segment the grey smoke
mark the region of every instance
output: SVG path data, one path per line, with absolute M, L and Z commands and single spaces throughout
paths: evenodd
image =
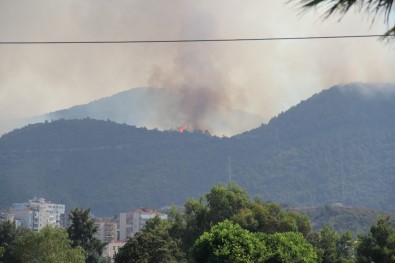
M 365 82 L 395 82 L 395 54 L 393 47 L 373 39 L 348 39 L 342 40 L 191 44 L 177 45 L 172 44 L 146 45 L 0 46 L 0 119 L 10 119 L 38 115 L 84 103 L 128 89 L 155 84 L 159 87 L 173 90 L 180 95 L 177 103 L 167 108 L 176 122 L 188 122 L 192 127 L 206 126 L 213 111 L 227 108 L 238 109 L 257 114 L 266 120 L 322 89 L 341 83 L 360 81 Z M 189 0 L 160 1 L 148 0 L 88 0 L 84 1 L 42 0 L 0 1 L 0 24 L 1 40 L 58 40 L 155 39 L 257 37 L 356 34 L 385 32 L 385 25 L 380 23 L 380 19 L 370 28 L 370 20 L 354 15 L 347 15 L 339 24 L 336 18 L 322 23 L 318 18 L 319 14 L 309 13 L 299 18 L 298 10 L 282 1 L 256 0 L 247 1 L 233 0 L 226 1 L 212 0 L 193 1 Z M 173 122 L 159 117 L 160 122 Z

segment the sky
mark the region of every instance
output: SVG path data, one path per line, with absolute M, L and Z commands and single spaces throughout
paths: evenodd
M 175 90 L 185 101 L 184 105 L 200 107 L 217 107 L 238 109 L 259 115 L 265 121 L 318 92 L 337 84 L 353 82 L 395 83 L 395 45 L 370 38 L 366 39 L 352 39 L 195 43 L 74 45 L 0 45 L 0 120 L 19 118 L 42 114 L 70 107 L 133 88 L 150 86 Z M 104 40 L 145 40 L 288 37 L 340 35 L 383 34 L 387 28 L 383 17 L 378 16 L 372 24 L 373 17 L 353 10 L 339 21 L 339 17 L 322 20 L 323 9 L 309 11 L 302 14 L 297 2 L 277 0 L 170 0 L 166 1 L 150 0 L 0 0 L 0 41 L 81 41 Z M 190 103 L 200 96 L 205 103 Z M 191 110 L 184 107 L 179 110 Z

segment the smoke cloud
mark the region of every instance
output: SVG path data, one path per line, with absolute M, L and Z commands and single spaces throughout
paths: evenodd
M 178 56 L 174 61 L 173 68 L 167 70 L 163 70 L 158 66 L 154 67 L 149 82 L 151 86 L 169 89 L 176 99 L 174 104 L 171 108 L 166 110 L 165 116 L 160 116 L 161 119 L 173 117 L 178 124 L 190 130 L 201 129 L 206 130 L 210 130 L 204 120 L 207 115 L 220 111 L 229 109 L 231 105 L 229 96 L 228 95 L 231 91 L 231 83 L 221 71 L 215 68 L 214 62 L 210 60 L 211 56 L 205 56 L 200 52 L 193 51 L 194 50 L 180 49 Z
M 171 116 L 174 120 L 174 125 L 187 125 L 189 129 L 206 129 L 212 114 L 230 109 L 239 109 L 260 115 L 265 121 L 321 90 L 340 83 L 355 82 L 395 82 L 395 57 L 394 46 L 374 39 L 341 39 L 329 40 L 223 43 L 155 44 L 123 45 L 0 46 L 0 119 L 9 119 L 41 114 L 83 103 L 135 87 L 150 85 L 167 89 L 178 95 L 174 105 L 169 105 L 163 115 L 158 117 L 158 126 L 162 122 L 172 122 L 163 116 Z M 204 38 L 235 38 L 326 35 L 372 34 L 385 32 L 386 28 L 379 17 L 372 26 L 370 19 L 356 14 L 346 15 L 339 24 L 336 18 L 325 21 L 319 19 L 321 13 L 310 12 L 300 17 L 300 10 L 284 1 L 254 0 L 249 1 L 233 0 L 226 1 L 212 0 L 193 1 L 189 0 L 158 1 L 150 0 L 103 0 L 71 1 L 53 0 L 22 1 L 5 0 L 0 2 L 0 23 L 1 41 L 86 40 L 140 40 Z

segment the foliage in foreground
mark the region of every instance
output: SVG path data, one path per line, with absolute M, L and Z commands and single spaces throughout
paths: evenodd
M 309 239 L 311 243 L 315 248 L 318 258 L 317 262 L 322 263 L 330 262 L 349 263 L 354 262 L 354 245 L 351 232 L 349 231 L 340 234 L 333 230 L 327 225 L 322 228 L 320 232 L 312 233 Z
M 317 261 L 317 256 L 313 246 L 306 241 L 301 233 L 290 232 L 270 234 L 256 233 L 252 233 L 236 224 L 226 220 L 214 226 L 209 232 L 205 232 L 195 243 L 192 248 L 192 262 L 202 263 L 209 262 L 227 262 L 231 263 L 236 262 L 263 262 L 307 262 L 312 263 Z
M 105 244 L 98 239 L 93 236 L 97 232 L 97 228 L 94 221 L 90 216 L 90 209 L 76 208 L 70 211 L 69 217 L 71 224 L 67 230 L 69 236 L 72 243 L 72 248 L 81 247 L 86 253 L 86 262 L 89 263 L 104 262 L 105 260 L 101 255 Z
M 133 236 L 114 258 L 117 263 L 149 262 L 269 262 L 316 262 L 320 263 L 395 262 L 395 230 L 391 224 L 390 218 L 380 218 L 377 223 L 370 228 L 370 232 L 359 236 L 357 240 L 353 240 L 351 232 L 338 233 L 326 225 L 320 232 L 313 232 L 309 227 L 309 221 L 297 213 L 284 211 L 277 205 L 259 200 L 250 200 L 246 192 L 236 185 L 232 184 L 226 186 L 218 185 L 198 201 L 189 199 L 186 204 L 187 209 L 184 214 L 173 209 L 170 214 L 170 220 L 162 220 L 158 217 L 148 221 L 144 230 Z M 7 221 L 0 224 L 0 262 L 14 263 L 35 262 L 102 262 L 106 259 L 99 257 L 86 257 L 90 253 L 99 253 L 98 247 L 91 251 L 92 246 L 86 244 L 96 244 L 92 234 L 96 231 L 89 216 L 89 210 L 77 209 L 73 211 L 72 227 L 67 230 L 47 226 L 38 233 L 15 227 L 13 223 Z
M 287 232 L 283 233 L 276 233 L 267 235 L 261 234 L 261 238 L 269 249 L 269 258 L 266 262 L 285 262 L 306 263 L 310 263 L 317 262 L 317 255 L 315 250 L 313 246 L 305 240 L 301 233 L 291 232 Z
M 22 228 L 17 228 L 14 222 L 6 221 L 5 221 L 0 224 L 0 245 L 3 249 L 3 253 L 2 257 L 0 257 L 1 262 L 7 262 L 9 263 L 18 262 L 12 253 L 13 248 L 16 246 L 17 240 L 19 238 L 26 234 L 27 230 L 28 229 Z
M 390 20 L 391 14 L 394 14 L 394 5 L 393 0 L 367 0 L 369 1 L 357 0 L 299 0 L 302 4 L 304 8 L 310 8 L 317 7 L 321 5 L 330 5 L 326 12 L 327 17 L 328 17 L 337 12 L 343 15 L 347 13 L 353 7 L 361 11 L 365 11 L 369 13 L 374 16 L 379 13 L 383 13 L 385 15 L 386 21 L 388 24 L 392 21 Z M 395 36 L 395 23 L 386 33 L 387 36 Z
M 121 263 L 144 262 L 193 262 L 197 263 L 214 262 L 314 262 L 322 263 L 387 262 L 395 262 L 395 230 L 391 225 L 390 218 L 380 219 L 377 224 L 372 226 L 368 234 L 360 235 L 358 240 L 354 240 L 350 231 L 339 233 L 333 230 L 327 225 L 319 232 L 312 231 L 309 220 L 298 213 L 285 211 L 276 204 L 264 202 L 258 199 L 251 200 L 245 191 L 235 184 L 223 186 L 220 184 L 213 187 L 211 191 L 197 200 L 188 200 L 185 205 L 185 214 L 172 209 L 170 220 L 166 221 L 156 218 L 149 221 L 144 230 L 128 240 L 127 244 L 123 247 L 115 257 L 115 262 Z
M 236 224 L 232 224 L 229 220 L 216 224 L 209 232 L 206 232 L 201 236 L 196 241 L 192 248 L 192 256 L 193 262 L 201 263 L 204 262 L 222 262 L 226 263 L 239 262 L 264 262 L 268 257 L 268 250 L 262 241 L 254 234 Z
M 84 251 L 81 247 L 71 248 L 71 242 L 68 238 L 67 231 L 63 229 L 47 226 L 37 233 L 30 231 L 17 239 L 16 244 L 12 252 L 12 253 L 19 263 L 66 263 L 70 262 L 77 263 L 81 263 L 85 262 L 85 255 Z
M 158 218 L 151 221 L 142 232 L 131 238 L 115 257 L 115 262 L 157 262 L 158 257 L 163 262 L 179 262 L 192 261 L 201 262 L 205 258 L 211 258 L 211 262 L 264 262 L 272 256 L 281 254 L 274 251 L 276 247 L 270 247 L 265 243 L 271 235 L 277 233 L 294 232 L 301 236 L 300 242 L 306 238 L 311 231 L 310 223 L 307 217 L 295 212 L 284 211 L 280 206 L 274 203 L 267 203 L 259 199 L 251 200 L 246 191 L 235 184 L 229 184 L 225 186 L 220 184 L 213 187 L 210 192 L 203 196 L 198 200 L 190 199 L 185 203 L 185 214 L 173 210 L 170 221 L 163 222 Z M 224 241 L 224 248 L 209 248 L 206 241 L 212 239 L 219 239 Z M 260 236 L 255 233 L 266 233 L 268 236 Z M 273 249 L 269 253 L 269 247 Z M 204 253 L 199 256 L 199 252 Z
M 251 200 L 246 191 L 235 184 L 229 184 L 225 186 L 220 184 L 213 187 L 209 193 L 203 196 L 198 200 L 191 199 L 186 202 L 185 207 L 185 222 L 187 235 L 185 240 L 189 248 L 200 235 L 211 229 L 211 227 L 225 220 L 229 220 L 252 232 L 260 232 L 269 233 L 294 231 L 295 232 L 301 232 L 305 237 L 311 232 L 311 226 L 308 217 L 296 212 L 288 212 L 283 210 L 278 204 L 270 202 L 265 202 L 258 198 Z
M 37 233 L 22 227 L 17 228 L 13 222 L 7 221 L 0 223 L 0 262 L 14 263 L 35 262 L 44 262 L 48 263 L 57 262 L 88 262 L 107 262 L 107 259 L 101 257 L 102 251 L 104 244 L 92 235 L 96 234 L 97 229 L 92 219 L 89 214 L 89 209 L 78 208 L 71 211 L 70 216 L 71 224 L 68 229 L 55 228 L 47 226 Z
M 170 221 L 162 220 L 158 217 L 148 221 L 146 226 L 142 231 L 137 233 L 134 237 L 129 240 L 125 246 L 121 248 L 115 256 L 115 262 L 133 263 L 136 262 L 186 262 L 185 255 L 181 250 L 180 245 L 181 245 L 180 240 L 171 235 L 173 225 Z
M 391 225 L 390 219 L 387 217 L 385 218 L 380 218 L 377 223 L 371 227 L 369 234 L 360 237 L 360 243 L 357 249 L 358 262 L 379 262 L 386 263 L 395 262 L 395 229 Z

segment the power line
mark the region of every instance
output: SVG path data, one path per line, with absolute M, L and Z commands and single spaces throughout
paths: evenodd
M 369 35 L 343 35 L 321 36 L 292 37 L 277 37 L 255 38 L 227 38 L 205 39 L 184 39 L 162 40 L 115 40 L 93 41 L 0 41 L 0 45 L 46 45 L 69 44 L 138 44 L 161 43 L 183 43 L 206 42 L 240 42 L 263 41 L 276 41 L 299 40 L 314 40 L 335 39 L 358 38 L 367 38 L 390 37 L 394 37 L 391 35 L 371 34 Z

